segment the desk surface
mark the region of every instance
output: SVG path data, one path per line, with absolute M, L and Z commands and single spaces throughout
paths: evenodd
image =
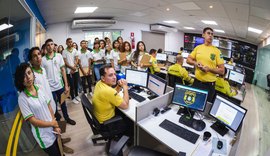
M 228 156 L 231 149 L 231 145 L 229 144 L 232 139 L 234 135 L 234 132 L 230 130 L 227 134 L 223 137 L 213 130 L 210 126 L 213 122 L 209 120 L 204 120 L 206 124 L 206 128 L 202 131 L 200 132 L 186 126 L 178 122 L 180 116 L 176 114 L 178 110 L 179 106 L 173 105 L 171 110 L 163 114 L 161 114 L 156 117 L 152 115 L 138 122 L 138 125 L 148 133 L 152 136 L 166 145 L 177 153 L 180 151 L 184 152 L 189 156 L 193 154 L 197 148 L 199 146 L 203 146 L 207 143 L 206 142 L 202 140 L 203 132 L 208 131 L 212 134 L 211 138 L 213 141 L 213 137 L 218 137 L 226 140 L 227 144 L 228 145 L 223 147 L 227 147 L 227 154 Z M 183 139 L 164 129 L 158 125 L 166 119 L 169 120 L 183 127 L 200 135 L 199 139 L 197 140 L 196 144 L 193 144 Z M 211 144 L 211 145 L 208 146 L 212 147 L 212 140 L 206 145 Z M 213 155 L 217 155 L 214 152 Z

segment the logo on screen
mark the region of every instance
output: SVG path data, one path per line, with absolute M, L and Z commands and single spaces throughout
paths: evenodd
M 187 90 L 185 93 L 184 98 L 184 102 L 188 105 L 190 105 L 194 103 L 195 101 L 196 96 L 196 92 L 190 91 Z

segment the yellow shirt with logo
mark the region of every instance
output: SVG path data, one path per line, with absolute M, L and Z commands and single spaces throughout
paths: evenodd
M 92 100 L 94 108 L 94 112 L 95 116 L 100 123 L 102 123 L 105 121 L 110 119 L 115 116 L 115 105 L 116 107 L 119 106 L 123 101 L 123 99 L 114 88 L 111 87 L 101 81 L 100 81 L 96 84 Z
M 149 67 L 151 74 L 153 74 L 157 72 L 160 72 L 160 69 L 157 64 L 157 59 L 152 56 L 151 55 L 150 63 L 151 61 L 151 66 Z
M 193 84 L 194 80 L 194 79 L 189 76 L 187 70 L 181 66 L 182 65 L 175 63 L 177 64 L 171 65 L 168 69 L 168 74 L 174 75 L 179 77 L 183 80 L 183 84 L 185 84 L 184 81 L 186 81 L 190 84 Z
M 229 96 L 230 97 L 235 96 L 237 93 L 235 90 L 231 89 L 231 87 L 229 83 L 227 83 L 229 82 L 225 80 L 222 78 L 218 77 L 215 84 L 215 89 L 220 92 Z
M 214 46 L 207 46 L 204 44 L 197 46 L 192 52 L 190 55 L 192 58 L 196 60 L 196 62 L 200 62 L 202 65 L 207 66 L 210 68 L 217 68 L 218 65 L 224 64 L 224 59 L 223 61 L 222 55 L 219 49 Z M 199 68 L 196 68 L 195 71 L 195 78 L 203 82 L 215 82 L 217 78 L 215 73 L 201 71 Z

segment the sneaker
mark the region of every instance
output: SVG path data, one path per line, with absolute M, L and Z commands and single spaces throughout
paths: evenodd
M 79 102 L 81 102 L 81 100 L 79 96 L 75 97 L 75 99 Z
M 63 152 L 69 154 L 73 154 L 74 152 L 74 150 L 64 145 L 63 146 Z
M 91 91 L 89 94 L 92 98 L 93 94 Z
M 79 104 L 79 101 L 75 100 L 77 99 L 75 98 L 71 101 L 75 104 Z
M 66 120 L 67 123 L 71 125 L 76 125 L 76 122 L 73 120 L 69 118 L 69 119 Z
M 63 144 L 67 143 L 71 141 L 71 138 L 69 137 L 67 138 L 61 138 L 62 144 Z

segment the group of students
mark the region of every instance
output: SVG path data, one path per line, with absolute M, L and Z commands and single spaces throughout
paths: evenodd
M 95 39 L 93 49 L 88 48 L 88 43 L 84 39 L 80 43 L 81 49 L 77 50 L 71 38 L 66 39 L 67 48 L 57 54 L 55 44 L 52 39 L 46 40 L 45 45 L 46 54 L 37 47 L 30 48 L 29 57 L 29 63 L 23 63 L 17 67 L 15 75 L 15 83 L 16 87 L 20 93 L 19 98 L 19 106 L 25 120 L 30 122 L 33 135 L 40 146 L 49 155 L 60 155 L 56 139 L 55 133 L 62 133 L 57 122 L 62 117 L 57 111 L 57 104 L 61 105 L 61 109 L 66 122 L 72 125 L 77 123 L 69 117 L 65 101 L 60 104 L 61 94 L 70 92 L 71 100 L 75 103 L 79 103 L 80 99 L 78 96 L 78 85 L 81 77 L 82 86 L 84 93 L 87 93 L 87 88 L 91 94 L 92 69 L 96 79 L 96 83 L 92 100 L 96 117 L 101 124 L 115 115 L 115 106 L 127 110 L 129 103 L 129 99 L 127 82 L 123 80 L 116 81 L 116 73 L 123 72 L 128 68 L 148 71 L 154 74 L 159 74 L 160 68 L 158 67 L 156 58 L 157 52 L 155 49 L 151 49 L 148 54 L 144 42 L 138 41 L 136 49 L 133 53 L 129 42 L 123 42 L 122 36 L 117 39 L 111 44 L 109 38 L 103 40 Z M 168 73 L 178 76 L 194 86 L 209 91 L 208 99 L 210 102 L 215 90 L 216 74 L 224 75 L 224 62 L 220 51 L 215 47 L 211 45 L 213 37 L 213 30 L 210 28 L 205 28 L 202 35 L 205 39 L 205 44 L 197 46 L 187 59 L 187 63 L 195 66 L 195 79 L 191 78 L 185 68 L 182 67 L 183 62 L 183 58 L 180 54 L 176 58 L 176 63 L 168 68 Z M 152 55 L 149 63 L 142 63 L 141 61 L 144 55 Z M 124 59 L 120 60 L 120 54 L 126 54 Z M 120 90 L 123 90 L 123 98 L 118 94 Z M 70 141 L 70 138 L 65 138 L 63 142 Z

